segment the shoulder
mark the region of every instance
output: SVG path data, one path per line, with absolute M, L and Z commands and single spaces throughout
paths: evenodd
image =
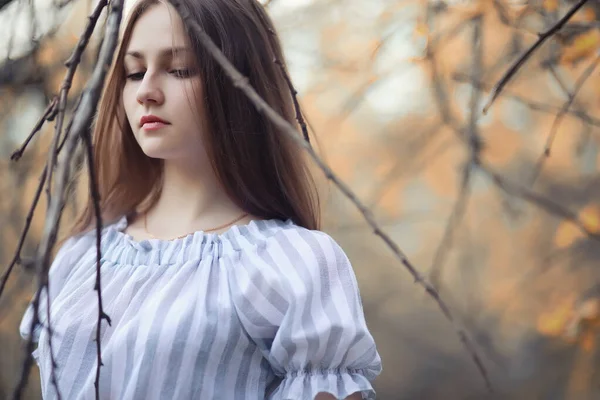
M 262 266 L 261 271 L 278 281 L 284 286 L 293 291 L 297 289 L 321 286 L 334 279 L 349 277 L 351 281 L 355 280 L 351 264 L 345 252 L 335 239 L 327 233 L 319 230 L 311 230 L 295 225 L 288 225 L 272 234 L 262 245 L 257 247 L 255 255 L 258 261 L 253 264 Z
M 345 252 L 335 239 L 326 232 L 318 230 L 311 230 L 292 224 L 274 232 L 265 242 L 263 246 L 265 250 L 270 252 L 281 261 L 299 262 L 303 261 L 310 264 L 328 264 L 342 262 L 346 262 L 347 258 Z
M 71 268 L 75 262 L 80 259 L 89 251 L 95 249 L 96 243 L 96 231 L 94 226 L 80 233 L 69 236 L 65 239 L 57 246 L 56 253 L 53 264 L 53 268 L 60 268 L 60 265 L 64 265 L 66 264 Z M 102 230 L 101 236 L 105 241 L 107 232 L 114 229 L 121 221 L 119 220 L 105 223 Z
M 94 230 L 89 230 L 78 234 L 72 235 L 63 240 L 58 246 L 56 259 L 63 257 L 70 254 L 71 256 L 76 253 L 80 255 L 88 249 L 95 243 L 96 235 Z

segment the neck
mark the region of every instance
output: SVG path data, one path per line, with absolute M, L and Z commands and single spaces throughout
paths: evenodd
M 227 195 L 215 175 L 209 163 L 184 164 L 178 161 L 165 160 L 163 174 L 164 174 L 162 191 L 157 202 L 148 213 L 148 225 L 161 232 L 163 236 L 170 236 L 200 230 L 208 230 L 230 222 L 244 213 Z

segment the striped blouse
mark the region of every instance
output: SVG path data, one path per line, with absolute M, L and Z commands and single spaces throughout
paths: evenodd
M 288 220 L 253 221 L 246 225 L 233 227 L 221 234 L 196 232 L 177 240 L 135 240 L 124 231 L 128 218 L 123 217 L 103 230 L 101 267 L 103 306 L 112 321 L 111 327 L 103 320 L 101 336 L 103 366 L 100 377 L 101 399 L 209 399 L 242 400 L 275 399 L 312 400 L 320 392 L 329 392 L 340 400 L 359 390 L 364 399 L 375 399 L 371 382 L 381 371 L 381 360 L 365 321 L 356 279 L 348 258 L 336 242 L 324 232 L 307 230 Z M 52 344 L 59 390 L 63 399 L 93 399 L 95 391 L 96 355 L 97 293 L 93 290 L 96 271 L 95 232 L 89 232 L 67 240 L 59 250 L 50 270 L 51 321 L 53 328 Z M 34 339 L 39 344 L 33 355 L 40 369 L 44 399 L 56 399 L 56 391 L 52 382 L 47 330 L 37 327 Z M 19 327 L 23 338 L 29 338 L 33 310 L 30 304 Z M 46 321 L 45 304 L 42 300 L 39 320 Z

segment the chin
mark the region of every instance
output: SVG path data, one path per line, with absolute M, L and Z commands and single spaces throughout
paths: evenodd
M 168 138 L 158 138 L 138 137 L 138 143 L 144 154 L 150 158 L 166 160 L 180 160 L 185 159 L 194 160 L 195 163 L 200 159 L 207 158 L 202 156 L 204 152 L 200 146 L 196 146 L 188 141 L 182 140 L 183 141 L 164 140 Z
M 170 151 L 166 149 L 148 148 L 146 148 L 142 147 L 143 152 L 150 158 L 167 160 L 169 159 L 173 159 L 178 158 L 176 154 L 178 153 L 176 152 Z
M 140 144 L 140 146 L 145 155 L 151 158 L 162 159 L 166 159 L 171 158 L 173 153 L 172 149 L 167 148 L 164 146 L 151 146 Z
M 163 146 L 141 146 L 143 152 L 150 158 L 157 159 L 161 159 L 166 161 L 185 160 L 197 160 L 198 158 L 197 154 L 189 155 L 187 149 L 176 148 Z
M 177 146 L 173 146 L 172 143 L 168 143 L 162 138 L 148 138 L 143 137 L 137 138 L 138 143 L 143 152 L 150 158 L 155 158 L 164 159 L 172 157 L 174 153 L 178 153 L 180 149 L 176 149 Z

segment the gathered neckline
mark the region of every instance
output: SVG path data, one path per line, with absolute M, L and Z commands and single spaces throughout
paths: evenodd
M 252 220 L 245 224 L 234 224 L 224 231 L 220 233 L 207 232 L 202 230 L 194 231 L 180 237 L 170 239 L 152 238 L 148 238 L 140 240 L 136 239 L 130 234 L 124 231 L 129 225 L 129 215 L 123 215 L 117 222 L 113 224 L 114 229 L 128 241 L 140 245 L 145 243 L 158 244 L 172 244 L 180 242 L 187 242 L 191 237 L 192 241 L 198 237 L 204 237 L 203 242 L 207 242 L 212 243 L 216 241 L 219 241 L 232 235 L 240 235 L 240 228 L 252 228 L 257 226 L 257 222 L 264 222 L 275 221 L 274 219 L 262 220 Z
M 210 256 L 219 258 L 225 255 L 234 253 L 245 248 L 254 247 L 263 242 L 274 233 L 280 229 L 295 225 L 291 219 L 284 220 L 276 219 L 252 220 L 245 224 L 231 226 L 226 231 L 219 233 L 205 232 L 201 230 L 190 233 L 184 237 L 172 239 L 149 238 L 140 240 L 135 239 L 132 235 L 124 231 L 128 224 L 128 218 L 126 214 L 114 222 L 106 226 L 103 242 L 103 249 L 106 259 L 114 262 L 132 264 L 149 262 L 170 264 L 182 261 L 191 257 L 196 258 Z

